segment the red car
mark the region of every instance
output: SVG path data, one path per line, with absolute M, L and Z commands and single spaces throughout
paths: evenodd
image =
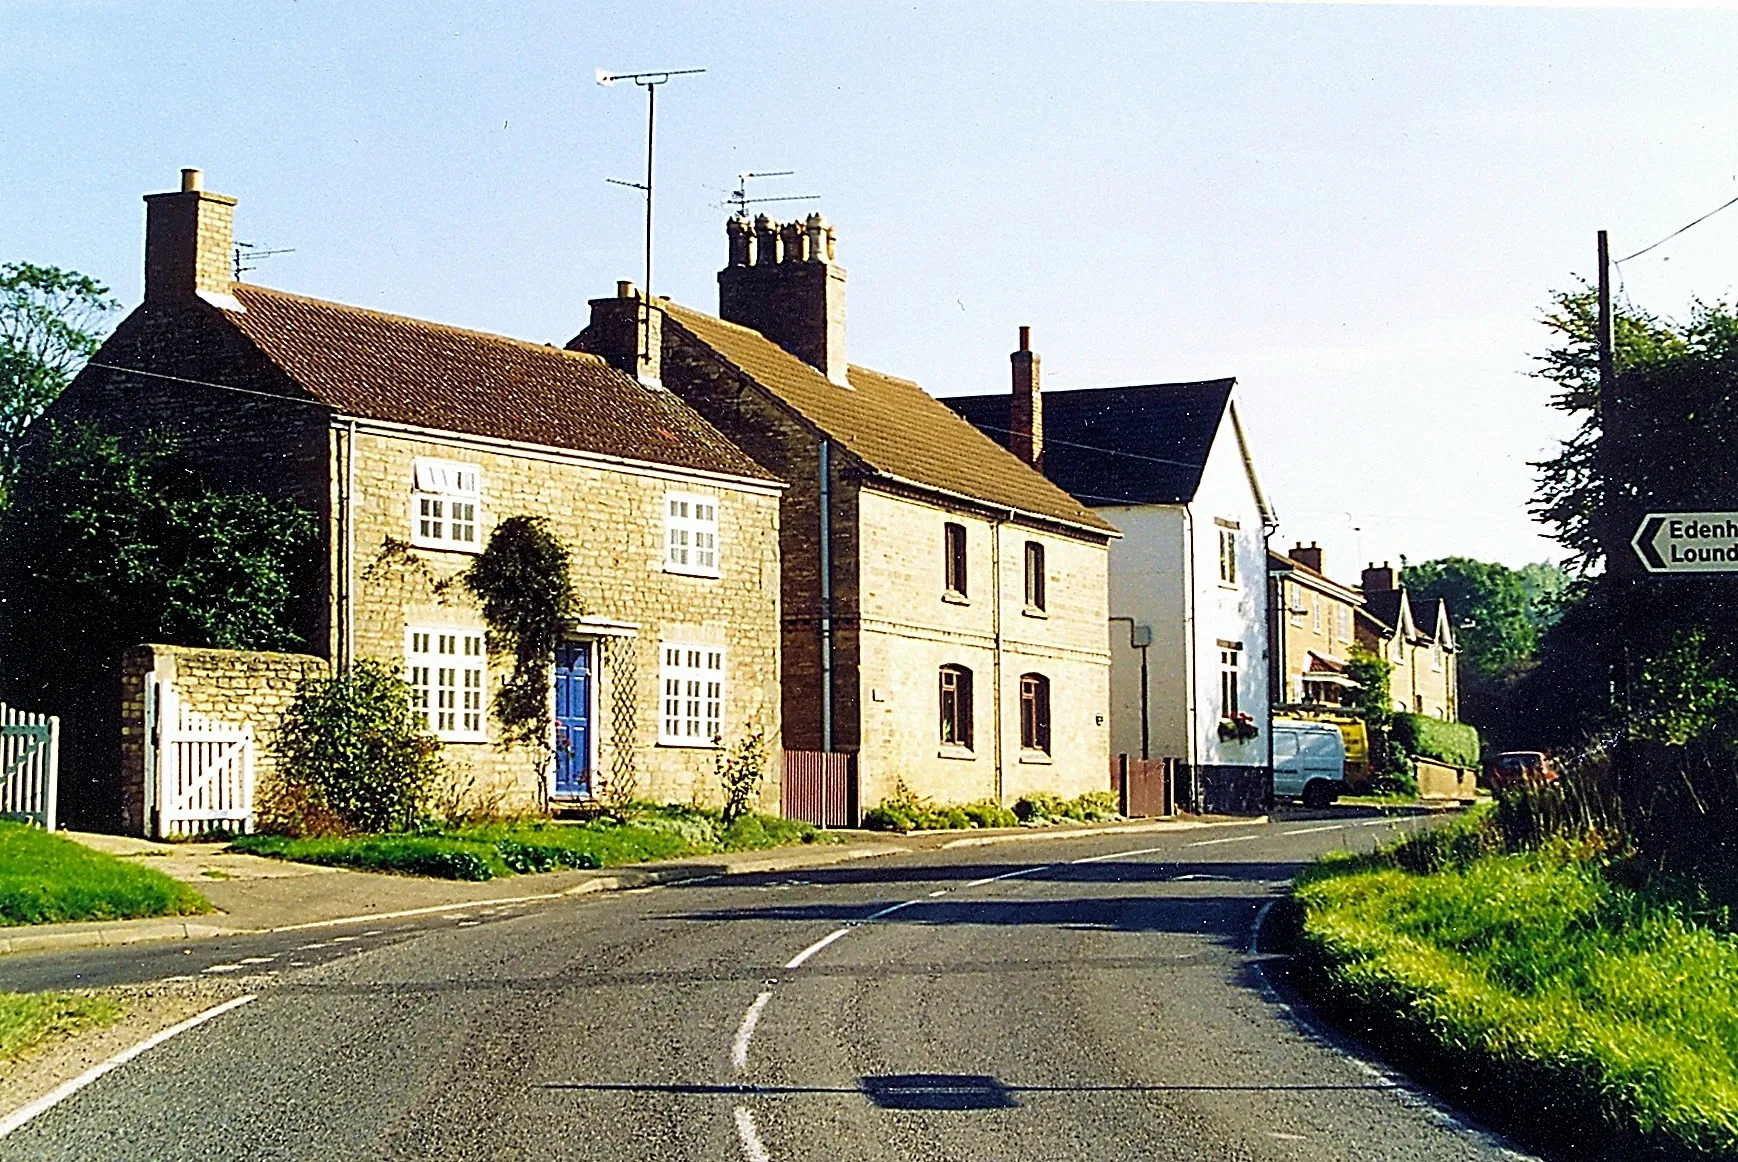
M 1558 778 L 1558 774 L 1546 753 L 1537 751 L 1511 751 L 1498 754 L 1490 762 L 1488 768 L 1488 778 L 1491 788 L 1497 792 L 1527 785 L 1536 785 L 1553 782 Z

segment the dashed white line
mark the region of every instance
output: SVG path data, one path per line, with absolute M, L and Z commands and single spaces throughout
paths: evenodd
M 738 1106 L 734 1111 L 735 1124 L 744 1155 L 748 1162 L 769 1162 L 769 1155 L 759 1136 L 752 1112 L 745 1107 Z
M 1380 819 L 1361 822 L 1357 825 L 1366 827 L 1379 826 L 1401 823 L 1405 821 L 1398 819 L 1385 819 Z
M 205 974 L 225 974 L 240 971 L 243 966 L 238 963 L 224 963 L 210 966 L 202 970 Z
M 478 926 L 483 922 L 476 920 L 462 920 L 457 923 L 456 927 L 471 927 Z
M 1259 837 L 1254 835 L 1237 836 L 1192 842 L 1182 846 L 1190 848 L 1239 842 L 1252 841 Z
M 900 902 L 883 908 L 869 915 L 865 920 L 872 921 L 921 902 L 920 900 L 914 899 Z
M 1281 832 L 1285 836 L 1303 835 L 1326 831 L 1343 829 L 1344 824 L 1333 824 L 1313 827 L 1295 829 Z
M 928 894 L 927 898 L 937 898 L 946 895 L 949 889 L 938 889 L 929 893 Z
M 1070 864 L 1087 864 L 1131 857 L 1159 852 L 1166 849 L 1158 847 L 1151 848 L 1122 851 L 1081 858 L 1070 861 Z
M 356 941 L 360 937 L 354 936 L 349 936 L 341 935 L 332 937 L 332 943 L 347 943 Z
M 254 965 L 270 963 L 278 958 L 275 954 L 270 956 L 257 957 L 250 957 L 242 958 L 239 963 L 243 965 Z
M 332 942 L 317 942 L 298 946 L 297 951 L 317 950 L 327 948 L 332 946 Z
M 1057 865 L 1038 865 L 972 881 L 963 886 L 967 888 L 977 887 L 1008 879 L 1026 876 L 1045 870 L 1049 870 Z
M 255 995 L 247 994 L 217 1005 L 160 1032 L 111 1057 L 15 1111 L 0 1122 L 0 1139 L 5 1137 L 38 1116 L 102 1077 L 153 1048 L 220 1015 L 254 1001 Z M 755 1162 L 763 1162 L 765 1155 L 763 1150 Z
M 771 991 L 763 991 L 756 998 L 744 1015 L 732 1043 L 731 1054 L 732 1065 L 736 1072 L 740 1073 L 746 1070 L 749 1046 L 761 1016 L 772 995 Z
M 796 969 L 813 956 L 850 932 L 850 928 L 841 928 L 822 938 L 800 952 L 785 965 L 785 969 Z

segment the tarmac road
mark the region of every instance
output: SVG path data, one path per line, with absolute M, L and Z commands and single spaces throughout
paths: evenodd
M 150 1050 L 0 1139 L 0 1160 L 263 1159 L 889 1160 L 1445 1160 L 1517 1158 L 1501 1143 L 1341 1052 L 1277 1000 L 1250 949 L 1256 916 L 1306 858 L 1339 846 L 1365 847 L 1419 821 L 1341 817 L 1208 830 L 1039 841 L 904 854 L 815 869 L 586 897 L 491 916 L 411 926 L 335 946 L 331 956 L 294 965 L 280 952 L 236 972 L 257 999 Z M 24 972 L 40 988 L 73 971 L 92 981 L 125 950 L 6 960 L 0 986 Z M 189 961 L 249 952 L 236 944 L 185 955 L 157 949 L 139 963 L 199 972 Z

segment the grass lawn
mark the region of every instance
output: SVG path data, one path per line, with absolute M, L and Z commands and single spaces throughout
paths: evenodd
M 1494 848 L 1477 812 L 1381 854 L 1330 858 L 1305 873 L 1294 890 L 1301 983 L 1319 1007 L 1363 1030 L 1413 1069 L 1504 1124 L 1571 1148 L 1575 1157 L 1731 1158 L 1738 1150 L 1738 939 L 1695 922 L 1685 909 L 1622 885 L 1604 865 L 1560 849 L 1509 855 Z
M 112 998 L 59 993 L 22 994 L 18 993 L 0 993 L 0 1062 L 11 1061 L 27 1050 L 44 1042 L 110 1024 L 119 1019 L 123 1011 L 121 1004 Z
M 232 850 L 317 864 L 466 880 L 486 880 L 501 876 L 569 868 L 595 868 L 732 851 L 757 850 L 802 843 L 831 842 L 831 837 L 806 823 L 762 815 L 743 816 L 724 829 L 717 813 L 679 806 L 642 806 L 581 823 L 533 820 L 423 830 L 399 834 L 301 838 L 266 835 L 240 836 Z
M 82 920 L 105 920 L 203 912 L 211 906 L 190 887 L 158 871 L 83 846 L 71 840 L 23 824 L 0 822 L 0 925 L 23 925 Z

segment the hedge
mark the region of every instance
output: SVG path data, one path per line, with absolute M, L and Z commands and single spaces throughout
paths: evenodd
M 1435 759 L 1455 766 L 1476 767 L 1480 762 L 1481 744 L 1477 730 L 1473 726 L 1412 713 L 1395 713 L 1391 727 L 1391 740 L 1410 754 Z

